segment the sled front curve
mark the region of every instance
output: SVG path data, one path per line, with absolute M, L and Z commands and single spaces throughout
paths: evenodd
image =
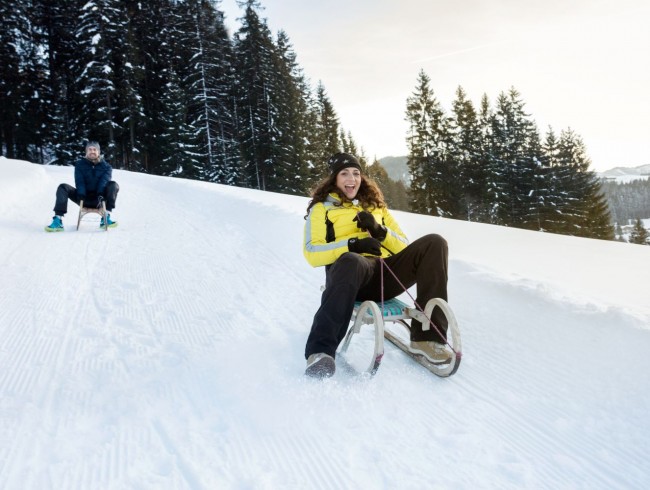
M 430 363 L 424 359 L 415 359 L 422 365 L 438 376 L 443 377 L 447 377 L 452 375 L 458 370 L 462 356 L 462 346 L 459 327 L 455 315 L 447 302 L 440 298 L 431 298 L 424 307 L 424 312 L 420 312 L 417 308 L 411 307 L 406 308 L 408 316 L 412 319 L 416 319 L 421 322 L 424 331 L 431 329 L 431 324 L 429 320 L 432 316 L 433 311 L 436 306 L 440 308 L 445 316 L 448 324 L 447 333 L 447 349 L 451 355 L 451 361 L 447 364 L 434 364 Z
M 368 368 L 364 372 L 374 375 L 377 371 L 380 365 L 384 352 L 384 347 L 383 343 L 384 337 L 384 324 L 381 311 L 378 305 L 373 301 L 365 301 L 361 303 L 357 302 L 354 309 L 353 316 L 353 324 L 348 330 L 339 350 L 339 353 L 345 356 L 354 335 L 360 333 L 363 325 L 374 325 L 374 348 Z

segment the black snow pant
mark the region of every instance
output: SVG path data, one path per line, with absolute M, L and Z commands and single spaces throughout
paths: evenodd
M 350 252 L 340 256 L 338 260 L 329 266 L 326 273 L 326 284 L 321 300 L 321 306 L 315 315 L 305 350 L 305 358 L 315 353 L 325 353 L 334 357 L 338 346 L 347 332 L 355 301 L 371 300 L 381 301 L 381 263 L 378 258 L 364 256 Z M 419 238 L 399 253 L 384 259 L 385 263 L 395 274 L 406 289 L 417 283 L 416 303 L 423 308 L 430 299 L 437 297 L 447 300 L 448 265 L 448 248 L 446 240 L 436 233 Z M 411 320 L 411 341 L 436 341 L 442 343 L 446 340 L 433 328 L 423 332 L 420 322 Z M 394 298 L 405 291 L 388 270 L 383 271 L 384 299 Z M 435 308 L 432 319 L 446 338 L 447 324 L 446 319 L 439 308 Z
M 56 200 L 54 208 L 55 215 L 60 216 L 64 216 L 67 212 L 68 199 L 79 205 L 80 201 L 76 188 L 67 184 L 60 184 L 57 189 L 56 194 Z M 106 208 L 109 213 L 114 209 L 119 189 L 119 185 L 114 181 L 110 181 L 106 186 L 103 196 L 106 203 Z M 99 204 L 98 196 L 94 194 L 90 194 L 84 198 L 84 207 L 97 207 Z

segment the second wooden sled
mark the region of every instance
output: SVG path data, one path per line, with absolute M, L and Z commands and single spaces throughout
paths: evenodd
M 462 349 L 459 328 L 454 314 L 447 302 L 439 298 L 433 298 L 426 304 L 423 312 L 414 307 L 409 306 L 397 298 L 393 298 L 384 302 L 383 309 L 374 301 L 367 301 L 355 303 L 352 319 L 353 324 L 349 329 L 339 349 L 339 353 L 345 357 L 348 352 L 353 338 L 356 334 L 360 334 L 364 325 L 374 325 L 374 350 L 368 366 L 364 371 L 372 376 L 376 373 L 381 363 L 384 352 L 384 337 L 428 370 L 440 377 L 447 377 L 453 375 L 458 369 L 462 355 Z M 447 318 L 448 325 L 446 346 L 451 356 L 450 362 L 442 364 L 432 363 L 422 356 L 413 353 L 409 350 L 410 336 L 410 327 L 406 320 L 416 319 L 420 321 L 425 331 L 431 328 L 429 320 L 436 305 L 440 308 Z M 388 322 L 398 328 L 385 328 Z
M 107 213 L 106 206 L 104 201 L 101 202 L 101 207 L 85 207 L 82 199 L 79 204 L 79 213 L 77 225 L 77 229 L 78 231 L 82 218 L 87 214 L 96 214 L 100 215 L 103 219 L 104 226 L 101 226 L 108 232 L 108 226 Z

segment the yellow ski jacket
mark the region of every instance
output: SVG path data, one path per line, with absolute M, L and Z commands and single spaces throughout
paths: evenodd
M 353 221 L 358 212 L 363 210 L 362 206 L 347 202 L 342 202 L 338 194 L 332 192 L 324 202 L 315 204 L 310 210 L 304 227 L 304 247 L 303 252 L 306 259 L 313 267 L 324 266 L 334 263 L 342 254 L 349 251 L 347 242 L 351 238 L 365 238 L 371 235 L 357 227 L 357 222 Z M 382 242 L 382 256 L 387 257 L 404 249 L 409 244 L 408 240 L 387 208 L 376 208 L 367 211 L 371 212 L 377 222 L 386 227 L 387 231 L 386 237 Z

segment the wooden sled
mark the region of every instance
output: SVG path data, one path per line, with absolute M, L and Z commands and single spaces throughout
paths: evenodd
M 428 370 L 440 377 L 447 377 L 453 375 L 459 367 L 462 355 L 462 349 L 459 328 L 453 312 L 446 301 L 439 298 L 432 299 L 426 304 L 423 313 L 414 307 L 410 306 L 396 298 L 384 302 L 383 309 L 374 301 L 355 302 L 352 318 L 353 323 L 342 342 L 339 353 L 346 357 L 353 337 L 361 332 L 363 325 L 374 325 L 374 349 L 369 365 L 364 371 L 372 376 L 376 373 L 382 360 L 384 352 L 384 337 Z M 431 328 L 430 318 L 433 311 L 437 305 L 446 316 L 448 324 L 446 347 L 451 355 L 450 363 L 438 364 L 432 363 L 422 356 L 413 353 L 409 350 L 410 336 L 410 328 L 406 320 L 416 319 L 421 322 L 425 331 Z M 386 328 L 387 323 L 391 323 L 391 328 Z
M 96 214 L 100 215 L 103 219 L 104 225 L 103 227 L 107 232 L 109 227 L 108 228 L 107 212 L 106 208 L 105 201 L 102 200 L 101 207 L 85 207 L 82 199 L 79 204 L 79 213 L 77 225 L 77 230 L 79 230 L 80 223 L 83 217 L 87 214 Z

